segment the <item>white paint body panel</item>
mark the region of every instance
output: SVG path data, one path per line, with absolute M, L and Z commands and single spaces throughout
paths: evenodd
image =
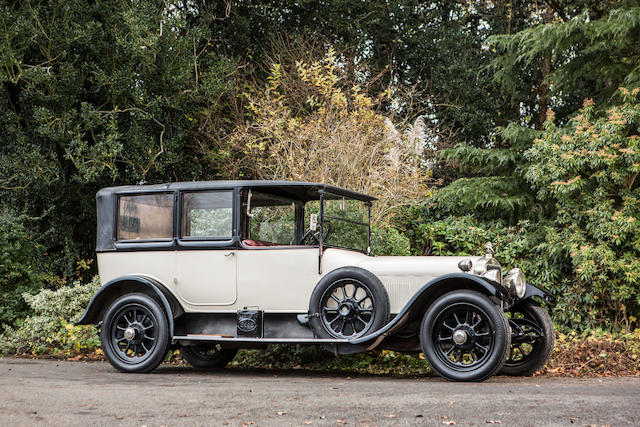
M 231 250 L 138 251 L 98 253 L 98 266 L 102 284 L 124 275 L 141 275 L 154 278 L 166 286 L 176 297 L 187 312 L 233 312 L 244 307 L 258 307 L 266 312 L 297 313 L 307 313 L 311 293 L 322 276 L 340 267 L 355 266 L 368 270 L 380 278 L 389 294 L 392 313 L 398 313 L 415 293 L 430 280 L 446 274 L 460 272 L 457 265 L 462 259 L 471 259 L 474 263 L 479 257 L 372 257 L 358 252 L 330 248 L 325 250 L 322 259 L 322 275 L 318 270 L 319 252 L 317 248 L 271 248 Z

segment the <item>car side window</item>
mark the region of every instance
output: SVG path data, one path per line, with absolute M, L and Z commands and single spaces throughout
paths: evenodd
M 173 236 L 173 193 L 161 193 L 159 194 L 146 194 L 126 196 L 119 196 L 118 201 L 117 240 L 170 240 Z
M 181 236 L 184 238 L 208 238 L 212 239 L 221 238 L 231 238 L 233 221 L 232 210 L 233 195 L 232 191 L 204 191 L 202 192 L 188 192 L 183 194 L 182 201 L 182 213 Z

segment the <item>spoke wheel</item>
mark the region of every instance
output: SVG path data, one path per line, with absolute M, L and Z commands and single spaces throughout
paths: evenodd
M 343 279 L 335 282 L 325 291 L 321 299 L 322 307 L 321 318 L 324 326 L 330 334 L 337 338 L 353 338 L 361 336 L 369 330 L 374 318 L 375 303 L 372 291 L 363 282 L 353 279 Z
M 129 304 L 120 309 L 115 315 L 113 325 L 111 329 L 111 346 L 118 357 L 127 363 L 138 363 L 143 361 L 150 356 L 157 345 L 156 341 L 158 337 L 157 321 L 152 313 L 145 307 L 139 304 Z
M 375 275 L 364 269 L 352 266 L 335 269 L 322 277 L 311 294 L 309 306 L 309 322 L 315 337 L 323 339 L 341 339 L 350 340 L 370 334 L 386 325 L 389 321 L 390 311 L 389 297 L 383 284 Z M 325 344 L 324 348 L 336 354 L 344 355 L 362 352 L 369 347 L 370 343 L 357 344 L 347 343 Z
M 486 296 L 476 291 L 459 290 L 450 292 L 440 297 L 429 306 L 422 321 L 420 331 L 420 341 L 423 352 L 435 372 L 447 379 L 455 381 L 483 381 L 496 373 L 504 363 L 510 343 L 510 336 L 508 322 L 502 311 Z
M 555 334 L 553 324 L 547 311 L 543 308 L 531 301 L 527 301 L 518 305 L 508 313 L 512 332 L 511 345 L 507 359 L 501 373 L 508 375 L 521 376 L 531 375 L 542 368 L 551 354 L 555 341 Z
M 494 348 L 494 339 L 490 322 L 487 314 L 479 306 L 464 302 L 447 307 L 440 312 L 436 318 L 434 328 L 434 342 L 436 346 L 438 357 L 445 363 L 455 369 L 473 369 L 485 363 Z
M 168 322 L 165 314 L 158 302 L 144 294 L 127 294 L 114 301 L 106 312 L 100 334 L 102 348 L 108 361 L 117 369 L 124 372 L 148 372 L 158 366 L 162 361 L 168 350 L 169 341 Z

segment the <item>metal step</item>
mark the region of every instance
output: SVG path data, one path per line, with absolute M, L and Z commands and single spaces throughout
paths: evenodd
M 346 339 L 331 339 L 309 338 L 263 338 L 241 337 L 233 337 L 221 335 L 195 334 L 186 334 L 188 335 L 174 336 L 172 340 L 179 341 L 194 341 L 217 342 L 248 343 L 261 343 L 274 344 L 278 343 L 299 344 L 347 343 L 350 341 Z

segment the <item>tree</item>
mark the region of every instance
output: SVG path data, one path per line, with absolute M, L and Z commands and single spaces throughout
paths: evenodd
M 81 258 L 92 258 L 95 220 L 94 193 L 103 185 L 202 178 L 216 172 L 203 169 L 191 139 L 202 105 L 206 102 L 213 103 L 227 88 L 227 77 L 235 66 L 212 52 L 209 24 L 206 20 L 192 26 L 180 10 L 162 1 L 117 2 L 53 1 L 49 2 L 4 2 L 0 10 L 0 112 L 0 207 L 11 206 L 32 216 L 42 218 L 33 229 L 34 239 L 46 245 L 53 272 L 69 277 L 73 276 L 75 262 Z

